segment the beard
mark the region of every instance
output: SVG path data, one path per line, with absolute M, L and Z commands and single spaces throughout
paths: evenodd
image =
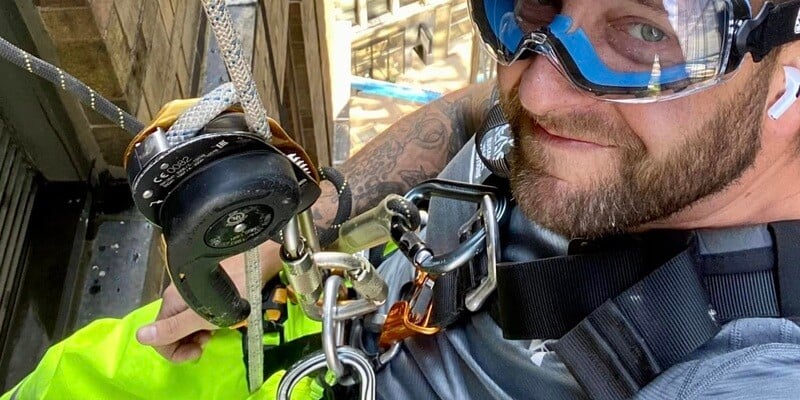
M 508 93 L 501 94 L 501 105 L 511 127 L 515 144 L 509 155 L 512 194 L 527 217 L 546 228 L 570 238 L 592 238 L 628 231 L 649 222 L 661 220 L 690 206 L 699 200 L 722 191 L 738 179 L 753 164 L 760 149 L 762 110 L 767 95 L 771 68 L 765 65 L 751 83 L 753 90 L 747 95 L 736 96 L 718 105 L 714 114 L 661 159 L 653 158 L 636 134 L 622 122 L 611 121 L 601 115 L 579 111 L 568 115 L 532 115 L 522 108 L 518 93 L 519 83 Z M 609 177 L 593 181 L 588 187 L 579 188 L 560 185 L 557 179 L 546 172 L 552 156 L 533 133 L 535 124 L 577 134 L 586 139 L 615 145 L 620 154 L 619 161 Z

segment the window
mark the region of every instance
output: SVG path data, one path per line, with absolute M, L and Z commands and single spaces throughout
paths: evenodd
M 399 76 L 404 72 L 404 32 L 401 31 L 390 36 L 381 38 L 368 44 L 353 49 L 352 54 L 352 69 L 351 73 L 356 76 L 366 77 L 391 82 L 395 82 Z
M 399 0 L 400 7 L 418 3 L 421 1 L 419 0 Z
M 356 0 L 336 0 L 336 8 L 339 12 L 339 20 L 347 20 L 354 24 L 356 23 L 357 17 Z
M 388 46 L 387 50 L 388 54 L 388 80 L 395 83 L 398 77 L 404 72 L 404 60 L 405 62 L 404 53 L 404 32 L 400 32 L 393 35 L 388 38 Z
M 363 77 L 371 77 L 371 46 L 365 46 L 358 48 L 352 50 L 352 74 L 356 76 Z
M 388 40 L 380 40 L 371 46 L 372 63 L 371 74 L 372 78 L 384 81 L 390 81 L 389 74 L 390 76 L 388 65 Z
M 389 2 L 392 0 L 366 0 L 367 6 L 367 16 L 369 20 L 376 18 L 380 16 L 389 12 Z
M 458 44 L 461 41 L 471 39 L 472 31 L 472 26 L 466 1 L 461 0 L 454 3 L 450 14 L 450 21 L 448 41 L 448 53 L 451 54 L 454 52 L 454 46 Z

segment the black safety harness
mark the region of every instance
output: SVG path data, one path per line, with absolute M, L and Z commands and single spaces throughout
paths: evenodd
M 800 221 L 785 221 L 756 226 L 722 230 L 727 241 L 740 242 L 740 246 L 714 246 L 719 230 L 659 231 L 594 240 L 573 240 L 568 243 L 566 254 L 523 262 L 502 262 L 498 264 L 496 295 L 483 307 L 501 328 L 506 339 L 558 339 L 552 347 L 591 399 L 618 399 L 631 397 L 658 376 L 714 337 L 725 323 L 739 318 L 772 317 L 800 321 Z M 472 314 L 465 306 L 464 297 L 479 284 L 486 274 L 485 257 L 480 253 L 473 261 L 450 273 L 439 277 L 434 288 L 432 324 L 444 328 L 456 325 Z M 498 186 L 498 196 L 510 196 L 502 181 L 491 176 L 480 183 Z M 431 224 L 449 224 L 452 228 L 458 222 L 450 217 L 439 221 L 431 211 Z M 430 245 L 447 235 L 428 235 Z M 438 226 L 439 231 L 449 228 Z
M 739 318 L 772 317 L 800 321 L 800 221 L 786 221 L 757 226 L 703 231 L 657 231 L 592 240 L 577 239 L 567 242 L 562 239 L 542 240 L 542 230 L 531 225 L 524 228 L 537 231 L 536 254 L 520 263 L 520 257 L 502 258 L 497 267 L 497 286 L 494 296 L 478 311 L 488 312 L 509 340 L 558 339 L 551 346 L 589 397 L 595 399 L 619 399 L 632 397 L 660 374 L 681 361 L 717 334 L 725 323 Z M 466 296 L 480 285 L 487 275 L 486 258 L 482 251 L 462 267 L 438 277 L 433 288 L 431 325 L 445 329 L 459 324 L 474 313 L 466 308 Z M 436 203 L 432 202 L 426 242 L 437 252 L 448 252 L 455 243 L 468 241 L 469 232 L 454 240 L 452 232 L 465 232 L 459 224 L 472 219 L 475 209 L 467 202 Z M 269 375 L 320 346 L 318 334 L 265 350 Z M 453 163 L 472 170 L 469 180 L 461 170 L 448 178 L 469 181 L 496 188 L 495 197 L 506 197 L 513 206 L 507 180 L 491 174 L 476 178 L 475 166 L 486 164 L 486 157 L 465 159 L 463 150 Z M 530 232 L 521 234 L 510 227 L 507 216 L 501 222 L 504 241 L 522 241 L 521 246 L 533 246 L 523 240 Z M 494 137 L 492 146 L 499 147 L 505 141 Z

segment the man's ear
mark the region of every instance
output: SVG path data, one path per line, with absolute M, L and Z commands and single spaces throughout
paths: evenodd
M 771 119 L 776 120 L 780 119 L 797 101 L 800 94 L 800 69 L 793 66 L 783 66 L 784 76 L 784 93 L 772 104 L 768 110 L 768 115 Z
M 765 127 L 779 137 L 790 139 L 798 135 L 800 127 L 800 57 L 796 56 L 790 58 L 781 56 L 778 61 L 778 68 L 776 68 L 767 101 L 767 119 Z

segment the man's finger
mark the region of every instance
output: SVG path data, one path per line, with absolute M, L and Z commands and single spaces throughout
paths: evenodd
M 191 342 L 179 345 L 169 357 L 173 362 L 179 363 L 187 361 L 192 361 L 200 358 L 202 353 L 202 349 L 200 345 L 196 343 Z
M 153 346 L 163 346 L 174 343 L 184 338 L 197 331 L 207 329 L 212 329 L 213 325 L 208 322 L 191 310 L 188 309 L 170 317 L 160 320 L 148 325 L 144 326 L 137 331 L 137 339 L 141 344 Z
M 195 333 L 191 336 L 191 342 L 193 342 L 198 344 L 202 347 L 203 347 L 210 341 L 211 337 L 211 331 L 202 330 Z

